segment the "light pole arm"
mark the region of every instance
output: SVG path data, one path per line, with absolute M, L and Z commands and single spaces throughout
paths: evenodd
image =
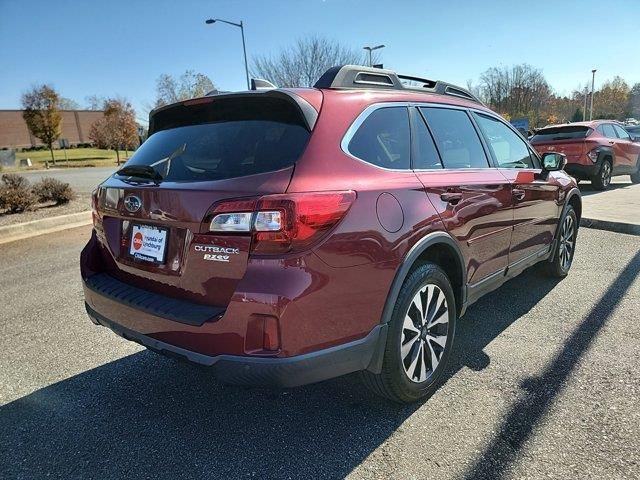
M 242 22 L 238 23 L 236 23 L 228 21 L 221 19 L 217 19 L 217 18 L 213 20 L 216 22 L 220 22 L 224 23 L 241 28 L 242 28 Z

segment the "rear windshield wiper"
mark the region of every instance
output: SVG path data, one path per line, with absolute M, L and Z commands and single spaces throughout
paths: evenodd
M 149 179 L 159 184 L 163 179 L 162 175 L 153 168 L 147 165 L 128 165 L 116 171 L 116 175 L 128 177 L 133 177 L 140 178 Z

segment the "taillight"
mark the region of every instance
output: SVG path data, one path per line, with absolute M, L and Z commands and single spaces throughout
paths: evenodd
M 250 232 L 253 238 L 251 251 L 260 254 L 278 254 L 304 250 L 317 241 L 343 218 L 357 196 L 353 190 L 334 192 L 281 194 L 263 196 L 259 199 L 235 200 L 215 205 L 209 231 L 220 233 Z
M 92 220 L 94 228 L 97 225 L 99 217 L 98 216 L 97 206 L 98 202 L 97 196 L 98 194 L 98 188 L 95 188 L 91 195 L 91 202 Z

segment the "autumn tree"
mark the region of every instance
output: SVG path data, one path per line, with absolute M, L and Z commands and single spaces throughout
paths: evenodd
M 58 94 L 54 89 L 47 85 L 42 85 L 33 88 L 22 95 L 23 117 L 31 133 L 48 147 L 51 153 L 51 158 L 54 165 L 56 164 L 55 157 L 53 151 L 53 143 L 61 136 L 61 129 L 62 117 L 60 111 L 60 98 Z M 46 168 L 48 168 L 48 161 L 45 161 Z
M 203 96 L 216 88 L 209 77 L 203 74 L 194 72 L 193 70 L 187 70 L 178 78 L 168 74 L 163 74 L 159 76 L 156 82 L 156 95 L 155 108 L 165 105 L 192 98 Z
M 327 69 L 334 66 L 346 64 L 357 64 L 363 62 L 363 56 L 359 51 L 346 47 L 338 42 L 320 36 L 311 36 L 297 41 L 292 47 L 285 48 L 273 56 L 259 56 L 253 61 L 252 76 L 267 80 L 280 87 L 311 87 Z
M 629 103 L 631 90 L 626 82 L 621 77 L 617 76 L 611 80 L 604 83 L 599 90 L 594 93 L 594 119 L 615 119 L 622 120 L 628 116 L 629 112 Z
M 99 148 L 112 149 L 116 151 L 117 160 L 117 164 L 120 165 L 119 150 L 126 149 L 135 149 L 138 143 L 137 128 L 135 120 L 135 112 L 130 103 L 123 99 L 107 99 L 104 104 L 104 116 L 92 125 L 89 135 L 91 139 Z
M 640 83 L 637 83 L 632 86 L 630 93 L 629 104 L 628 110 L 631 116 L 637 119 L 640 119 Z

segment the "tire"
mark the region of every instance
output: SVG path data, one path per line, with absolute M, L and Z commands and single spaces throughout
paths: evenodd
M 401 289 L 390 321 L 381 373 L 377 374 L 366 371 L 362 372 L 363 381 L 374 393 L 399 403 L 412 403 L 429 396 L 435 392 L 446 370 L 453 345 L 457 318 L 455 299 L 450 281 L 444 271 L 437 265 L 427 262 L 415 269 L 406 279 Z M 422 309 L 418 309 L 418 301 L 422 305 Z
M 598 190 L 604 191 L 608 188 L 611 182 L 612 170 L 612 164 L 610 160 L 606 159 L 607 160 L 603 160 L 597 174 L 592 177 L 592 185 Z
M 639 184 L 640 182 L 640 159 L 638 165 L 638 170 L 633 174 L 630 175 L 631 182 L 634 184 Z
M 556 278 L 562 278 L 566 277 L 571 267 L 575 251 L 578 228 L 579 227 L 576 214 L 572 206 L 569 205 L 564 215 L 559 223 L 557 240 L 555 243 L 552 260 L 546 263 L 546 273 L 550 276 Z

